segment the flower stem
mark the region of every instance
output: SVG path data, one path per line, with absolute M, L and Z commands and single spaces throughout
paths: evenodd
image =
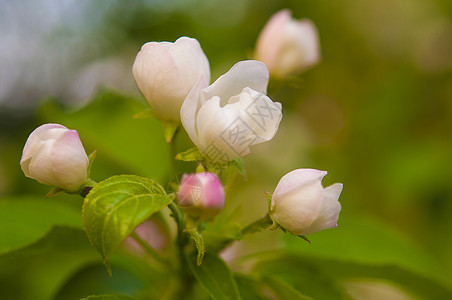
M 268 213 L 265 216 L 257 220 L 243 228 L 241 232 L 242 235 L 251 234 L 255 233 L 267 228 L 273 224 L 273 222 Z
M 161 255 L 146 242 L 136 233 L 134 232 L 129 236 L 131 237 L 141 246 L 143 250 L 155 260 L 158 264 L 160 268 L 165 269 L 166 269 L 166 265 L 162 262 L 162 258 Z

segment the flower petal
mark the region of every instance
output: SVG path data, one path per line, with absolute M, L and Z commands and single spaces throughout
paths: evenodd
M 277 55 L 278 55 L 279 49 L 278 45 L 281 45 L 286 24 L 291 20 L 291 12 L 288 10 L 281 10 L 273 15 L 264 27 L 259 35 L 258 40 L 256 46 L 256 50 L 255 57 L 256 59 L 265 63 L 271 73 L 275 67 Z
M 271 206 L 272 210 L 275 204 L 274 199 L 283 195 L 287 193 L 291 193 L 296 190 L 297 190 L 306 185 L 310 185 L 314 182 L 320 182 L 327 173 L 328 172 L 324 171 L 313 169 L 297 169 L 288 173 L 281 178 L 273 194 Z
M 140 52 L 138 53 L 132 68 L 133 74 L 139 88 L 150 105 L 160 117 L 175 120 L 179 120 L 179 110 L 183 100 L 188 92 L 182 79 L 181 75 L 173 58 L 166 46 L 156 42 L 150 42 L 143 45 Z
M 173 43 L 162 43 L 171 55 L 175 63 L 178 67 L 179 73 L 182 79 L 187 94 L 198 81 L 201 76 L 203 76 L 207 82 L 206 87 L 210 81 L 210 68 L 208 60 L 199 43 L 196 39 L 187 37 L 180 37 Z M 171 44 L 170 48 L 165 44 Z
M 39 141 L 41 140 L 41 136 L 51 129 L 68 129 L 60 124 L 54 124 L 50 123 L 48 124 L 44 124 L 36 128 L 29 136 L 25 144 L 22 155 L 20 163 L 25 174 L 28 172 L 28 168 L 29 160 L 35 152 L 39 146 Z M 27 170 L 27 172 L 24 171 Z
M 294 234 L 301 235 L 306 234 L 305 230 L 308 229 L 318 216 L 320 207 L 322 203 L 322 197 L 323 189 L 320 180 L 309 180 L 304 185 L 293 188 L 289 191 L 282 194 L 274 192 L 271 202 L 278 203 L 273 206 L 270 212 L 272 219 L 285 229 Z
M 221 76 L 211 85 L 203 90 L 206 99 L 209 99 L 215 96 L 219 96 L 221 100 L 220 102 L 222 106 L 228 103 L 229 99 L 234 96 L 240 94 L 245 87 L 248 87 L 258 92 L 266 94 L 266 92 L 269 76 L 268 71 L 264 63 L 254 60 L 248 60 L 236 63 L 228 72 Z
M 197 126 L 197 118 L 198 112 L 201 107 L 205 102 L 203 95 L 201 90 L 208 84 L 207 79 L 202 76 L 195 85 L 190 91 L 183 103 L 180 110 L 180 117 L 182 124 L 193 143 L 198 146 L 199 144 L 199 140 Z
M 89 162 L 87 155 L 76 130 L 67 130 L 60 138 L 56 140 L 52 146 L 51 152 L 52 158 L 51 162 L 54 174 L 59 184 L 54 184 L 56 185 L 70 191 L 76 191 L 87 179 L 87 174 Z
M 341 206 L 338 200 L 339 197 L 343 188 L 343 183 L 336 183 L 324 189 L 323 194 L 323 199 L 322 204 L 320 208 L 318 217 L 317 218 L 306 233 L 307 234 L 320 231 L 321 230 L 329 228 L 333 228 L 337 226 L 337 222 L 341 208 Z

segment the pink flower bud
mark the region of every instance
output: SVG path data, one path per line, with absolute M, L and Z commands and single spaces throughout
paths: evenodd
M 343 187 L 342 183 L 337 183 L 325 188 L 322 187 L 321 181 L 328 172 L 312 169 L 297 169 L 283 176 L 277 186 L 273 194 L 270 211 L 271 218 L 282 227 L 292 233 L 298 235 L 304 235 L 320 231 L 324 229 L 336 227 L 341 206 L 338 200 Z
M 77 131 L 69 129 L 59 124 L 44 124 L 33 131 L 28 138 L 25 145 L 21 159 L 20 164 L 25 176 L 36 180 L 42 184 L 56 186 L 68 191 L 73 192 L 77 191 L 88 179 L 88 169 L 89 161 L 79 137 Z
M 261 32 L 258 39 L 256 47 L 255 58 L 256 59 L 265 63 L 271 75 L 279 77 L 283 77 L 296 74 L 318 63 L 321 58 L 317 29 L 309 19 L 295 20 L 291 19 L 291 12 L 288 10 L 281 10 L 273 15 Z
M 183 174 L 177 195 L 178 204 L 186 211 L 186 213 L 193 217 L 199 217 L 202 219 L 211 219 L 223 209 L 225 201 L 225 193 L 221 182 L 215 173 L 207 172 L 201 172 L 203 173 Z

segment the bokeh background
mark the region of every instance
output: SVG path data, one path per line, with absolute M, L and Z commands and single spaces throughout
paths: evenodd
M 324 261 L 334 260 L 343 273 L 359 264 L 367 265 L 370 271 L 360 276 L 354 273 L 340 283 L 355 299 L 441 299 L 441 289 L 451 289 L 452 278 L 452 2 L 448 0 L 358 1 L 351 0 L 283 1 L 241 0 L 70 1 L 32 0 L 11 1 L 3 0 L 0 11 L 0 203 L 0 289 L 7 299 L 71 299 L 108 291 L 135 294 L 146 285 L 146 278 L 137 266 L 119 259 L 116 275 L 109 279 L 94 250 L 88 246 L 80 228 L 80 198 L 69 196 L 44 199 L 48 188 L 24 177 L 19 165 L 22 148 L 30 132 L 42 123 L 55 122 L 78 130 L 87 152 L 98 151 L 92 178 L 100 181 L 114 174 L 135 174 L 156 179 L 165 185 L 169 178 L 169 154 L 159 123 L 152 119 L 136 120 L 131 116 L 147 107 L 130 74 L 132 63 L 142 44 L 148 41 L 173 41 L 184 35 L 198 39 L 210 62 L 213 80 L 224 73 L 237 61 L 252 58 L 257 35 L 272 14 L 283 8 L 291 9 L 295 18 L 310 18 L 319 30 L 323 60 L 320 64 L 281 86 L 274 86 L 270 92 L 272 99 L 283 104 L 284 115 L 278 134 L 272 141 L 255 147 L 251 155 L 244 158 L 249 180 L 241 181 L 231 190 L 226 213 L 234 211 L 237 206 L 243 207 L 239 222 L 245 224 L 266 213 L 266 203 L 263 190 L 272 191 L 281 176 L 295 168 L 308 167 L 329 171 L 324 183 L 344 182 L 344 190 L 340 200 L 343 207 L 338 228 L 311 235 L 312 245 L 280 233 L 262 233 L 237 244 L 224 255 L 229 259 L 260 250 L 284 247 Z M 393 266 L 404 270 L 397 280 L 375 273 L 396 274 L 393 269 L 379 271 L 371 266 Z M 175 141 L 180 151 L 190 148 L 190 142 L 182 132 Z M 69 234 L 56 225 L 70 226 L 73 233 L 70 244 L 56 242 Z M 403 286 L 412 274 L 419 276 L 411 281 L 411 286 L 433 286 L 423 292 Z M 313 299 L 335 299 L 332 295 L 311 293 Z M 190 170 L 191 165 L 179 163 L 179 171 Z

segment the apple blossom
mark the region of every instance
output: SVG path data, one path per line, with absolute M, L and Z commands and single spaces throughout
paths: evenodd
M 295 20 L 291 19 L 291 12 L 288 10 L 281 10 L 273 15 L 262 30 L 258 38 L 255 54 L 255 59 L 264 62 L 272 75 L 279 77 L 296 74 L 318 63 L 321 58 L 319 42 L 317 30 L 314 24 L 309 19 Z
M 225 201 L 225 193 L 221 182 L 215 173 L 208 172 L 200 172 L 202 173 L 184 174 L 182 177 L 177 194 L 177 200 L 179 204 L 186 212 L 188 214 L 194 217 L 201 217 L 201 219 L 211 219 L 223 209 Z
M 258 61 L 250 60 L 238 62 L 226 73 L 218 78 L 212 85 L 205 87 L 206 78 L 201 78 L 188 95 L 181 108 L 181 120 L 184 127 L 193 142 L 207 159 L 217 162 L 225 162 L 246 155 L 250 152 L 249 146 L 271 140 L 277 131 L 282 115 L 280 103 L 274 102 L 266 95 L 266 91 L 269 77 L 268 71 L 264 63 Z
M 29 136 L 24 147 L 21 159 L 20 164 L 25 176 L 36 180 L 42 184 L 56 186 L 62 189 L 72 192 L 79 190 L 84 183 L 88 180 L 88 169 L 89 161 L 76 130 L 71 130 L 59 124 L 44 124 L 35 129 Z
M 328 172 L 312 169 L 297 169 L 283 176 L 279 182 L 272 196 L 270 211 L 270 217 L 283 228 L 296 235 L 304 235 L 320 231 L 324 229 L 336 227 L 341 206 L 338 199 L 343 187 L 342 183 L 336 183 L 326 188 L 322 187 L 321 180 Z
M 138 87 L 157 116 L 166 121 L 179 121 L 180 117 L 180 108 L 184 100 L 189 92 L 202 75 L 208 82 L 210 79 L 210 72 L 209 63 L 198 41 L 193 38 L 181 37 L 173 43 L 169 42 L 149 42 L 143 45 L 135 60 L 133 67 L 133 74 Z

